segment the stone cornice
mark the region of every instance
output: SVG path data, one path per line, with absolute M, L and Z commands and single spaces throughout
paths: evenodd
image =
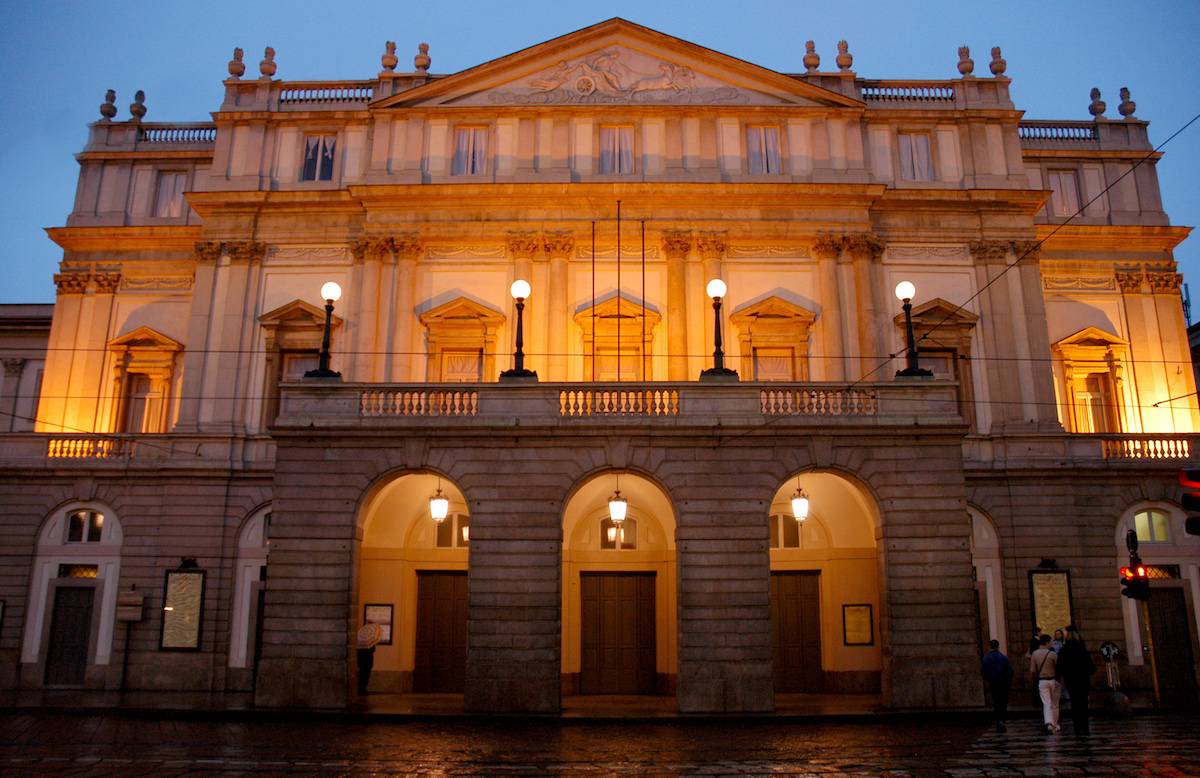
M 178 251 L 190 253 L 195 242 L 201 238 L 202 227 L 196 225 L 186 226 L 123 226 L 46 228 L 47 235 L 64 250 L 75 251 L 133 252 L 142 251 Z
M 1042 253 L 1084 251 L 1109 251 L 1115 254 L 1147 254 L 1157 252 L 1168 254 L 1188 237 L 1193 228 L 1181 226 L 1120 226 L 1098 225 L 1058 225 L 1040 224 L 1036 226 L 1038 240 L 1042 240 Z

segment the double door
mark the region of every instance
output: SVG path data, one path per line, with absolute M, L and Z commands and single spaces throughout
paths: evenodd
M 55 591 L 44 683 L 48 686 L 84 686 L 89 650 L 95 587 L 60 586 Z
M 582 573 L 580 582 L 581 598 L 581 662 L 580 691 L 584 694 L 654 694 L 656 690 L 655 573 Z
M 417 571 L 417 614 L 415 664 L 413 676 L 413 691 L 421 693 L 462 693 L 464 688 L 467 642 L 467 573 L 463 571 Z
M 819 571 L 772 571 L 770 579 L 770 605 L 772 640 L 774 651 L 774 672 L 776 693 L 820 693 L 824 689 L 821 659 L 820 624 Z

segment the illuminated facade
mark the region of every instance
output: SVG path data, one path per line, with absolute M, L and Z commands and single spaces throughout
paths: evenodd
M 390 43 L 377 78 L 359 81 L 276 81 L 272 49 L 251 74 L 237 51 L 213 122 L 184 124 L 115 119 L 112 99 L 89 131 L 73 213 L 49 234 L 64 250 L 33 432 L 7 432 L 0 447 L 5 533 L 0 669 L 10 686 L 249 692 L 260 706 L 343 706 L 354 702 L 355 635 L 366 619 L 384 625 L 371 692 L 462 691 L 467 710 L 557 712 L 568 694 L 641 693 L 673 696 L 685 712 L 770 711 L 779 693 L 865 692 L 895 707 L 979 705 L 978 647 L 991 636 L 1020 658 L 1031 627 L 1079 624 L 1092 645 L 1116 641 L 1127 683 L 1148 684 L 1137 615 L 1116 582 L 1125 528 L 1136 527 L 1157 570 L 1151 621 L 1185 628 L 1174 655 L 1191 657 L 1200 591 L 1200 544 L 1183 533 L 1174 480 L 1200 425 L 1172 250 L 1190 231 L 1170 224 L 1161 204 L 1148 134 L 1126 94 L 1112 119 L 1096 96 L 1090 121 L 1026 121 L 1013 102 L 999 49 L 978 76 L 964 48 L 955 80 L 866 80 L 843 43 L 825 70 L 811 47 L 799 73 L 777 73 L 616 18 L 452 75 L 432 75 L 426 46 L 403 73 Z M 912 322 L 929 378 L 904 378 L 905 320 L 892 289 L 912 281 Z M 497 381 L 513 364 L 517 310 L 509 286 L 529 282 L 522 317 L 525 361 L 538 381 Z M 312 379 L 326 323 L 322 283 L 342 287 L 329 323 L 335 379 Z M 718 331 L 735 380 L 704 380 Z M 1170 689 L 1195 685 L 1193 659 L 1158 669 Z M 706 282 L 724 280 L 718 330 Z M 629 516 L 614 526 L 608 502 L 619 489 Z M 790 499 L 808 496 L 809 517 L 798 523 Z M 429 498 L 446 497 L 446 518 L 432 519 Z

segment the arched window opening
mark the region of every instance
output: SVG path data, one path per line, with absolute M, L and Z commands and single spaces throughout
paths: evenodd
M 601 549 L 610 550 L 633 550 L 637 548 L 637 520 L 632 518 L 626 518 L 619 526 L 606 517 L 600 521 L 600 535 Z
M 1169 526 L 1170 522 L 1168 514 L 1164 511 L 1155 509 L 1149 509 L 1135 513 L 1134 518 L 1135 531 L 1139 542 L 1144 543 L 1171 543 Z

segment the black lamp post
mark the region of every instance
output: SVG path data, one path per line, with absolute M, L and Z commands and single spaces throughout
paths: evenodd
M 527 370 L 524 366 L 523 337 L 523 318 L 524 302 L 532 290 L 529 283 L 521 278 L 511 284 L 510 292 L 515 301 L 517 316 L 516 339 L 516 349 L 514 353 L 514 365 L 512 369 L 501 372 L 500 380 L 532 382 L 537 381 L 536 371 Z
M 321 294 L 325 301 L 325 320 L 322 347 L 319 357 L 319 364 L 317 369 L 305 371 L 304 378 L 341 378 L 341 372 L 330 370 L 331 320 L 335 302 L 341 297 L 341 287 L 336 283 L 331 281 L 325 283 L 321 289 Z
M 902 301 L 906 327 L 906 348 L 907 368 L 897 371 L 896 377 L 919 377 L 924 378 L 934 376 L 931 371 L 919 367 L 919 357 L 913 330 L 911 313 L 912 309 L 911 300 L 915 293 L 915 287 L 910 281 L 902 281 L 895 287 L 895 296 Z
M 700 381 L 739 381 L 737 370 L 725 368 L 721 329 L 721 299 L 726 294 L 727 288 L 726 284 L 719 278 L 714 278 L 707 283 L 706 290 L 707 294 L 713 299 L 714 321 L 714 340 L 713 367 L 702 371 L 700 375 Z

